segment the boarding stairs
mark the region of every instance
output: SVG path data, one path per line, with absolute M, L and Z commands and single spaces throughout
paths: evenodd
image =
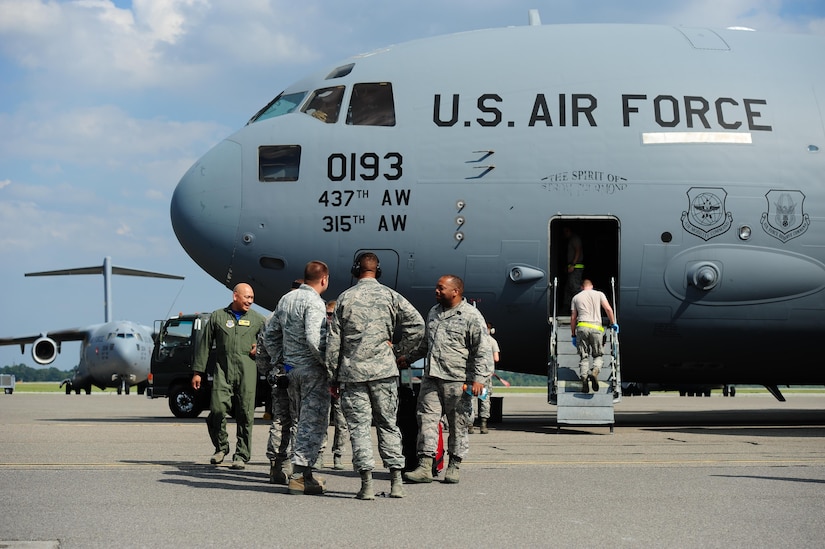
M 571 341 L 570 316 L 557 315 L 555 309 L 550 319 L 551 329 L 549 344 L 548 379 L 548 402 L 557 406 L 557 429 L 560 430 L 562 425 L 609 425 L 611 434 L 614 429 L 614 405 L 621 401 L 621 381 L 618 333 L 606 327 L 605 331 L 603 365 L 598 376 L 599 391 L 582 392 L 582 384 L 579 374 L 579 356 Z M 555 294 L 558 287 L 557 280 L 553 280 L 551 290 L 556 304 Z M 616 315 L 615 297 L 612 306 Z

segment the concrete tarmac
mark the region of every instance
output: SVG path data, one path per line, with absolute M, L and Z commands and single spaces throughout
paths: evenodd
M 182 421 L 171 416 L 165 399 L 149 400 L 139 395 L 94 394 L 90 395 L 28 394 L 0 395 L 0 547 L 725 547 L 822 547 L 825 537 L 825 395 L 790 394 L 783 404 L 766 395 L 738 394 L 735 398 L 658 396 L 627 397 L 617 406 L 615 433 L 604 426 L 566 426 L 557 432 L 554 409 L 542 394 L 505 395 L 504 420 L 485 435 L 473 434 L 459 484 L 406 485 L 404 499 L 389 499 L 389 472 L 378 468 L 375 477 L 376 501 L 354 500 L 360 481 L 356 472 L 324 470 L 328 493 L 323 496 L 292 496 L 283 487 L 268 484 L 268 462 L 264 453 L 269 424 L 258 415 L 253 435 L 253 459 L 242 472 L 207 464 L 212 451 L 203 418 Z M 234 444 L 234 423 L 230 422 L 230 441 Z M 331 466 L 329 448 L 324 461 Z

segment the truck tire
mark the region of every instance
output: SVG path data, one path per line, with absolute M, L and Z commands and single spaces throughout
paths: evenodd
M 202 411 L 195 390 L 191 387 L 183 385 L 176 385 L 170 389 L 168 400 L 169 407 L 174 416 L 180 418 L 196 418 Z

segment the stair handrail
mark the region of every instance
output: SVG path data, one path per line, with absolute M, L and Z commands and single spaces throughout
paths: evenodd
M 552 315 L 550 319 L 550 336 L 548 342 L 549 347 L 548 354 L 548 361 L 547 365 L 548 369 L 548 401 L 552 403 L 558 391 L 558 366 L 557 368 L 558 360 L 558 341 L 557 298 L 558 280 L 556 276 L 549 283 L 552 300 Z
M 610 346 L 612 358 L 612 373 L 614 388 L 614 402 L 620 402 L 622 390 L 621 383 L 621 373 L 618 332 L 610 329 Z M 610 281 L 612 296 L 612 304 L 614 316 L 614 323 L 618 325 L 618 311 L 616 299 L 615 277 L 611 277 Z

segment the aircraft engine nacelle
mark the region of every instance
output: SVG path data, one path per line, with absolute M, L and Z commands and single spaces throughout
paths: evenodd
M 34 361 L 41 365 L 47 365 L 53 362 L 59 352 L 59 346 L 53 339 L 43 336 L 33 342 L 32 347 L 32 357 Z

